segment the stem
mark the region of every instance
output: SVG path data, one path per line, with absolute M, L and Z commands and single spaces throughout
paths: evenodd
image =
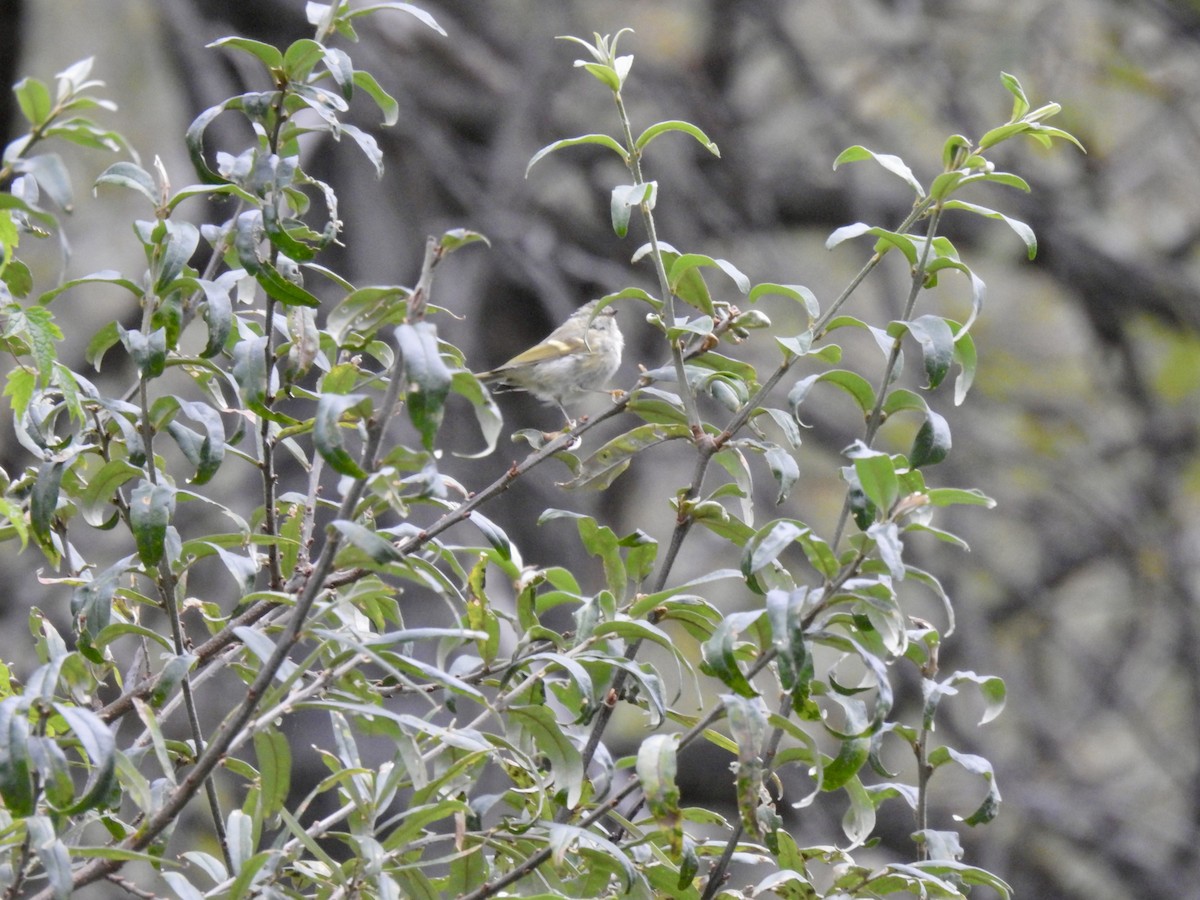
M 914 813 L 917 832 L 923 832 L 928 829 L 928 786 L 933 770 L 928 761 L 928 738 L 934 727 L 933 711 L 922 715 L 922 723 L 917 739 L 914 744 L 917 768 L 917 795 Z M 938 671 L 938 656 L 936 647 L 930 647 L 930 659 L 920 668 L 924 686 L 931 684 Z M 917 846 L 918 858 L 923 861 L 929 858 L 928 840 L 919 840 Z M 923 697 L 928 694 L 923 690 Z
M 274 465 L 274 453 L 275 443 L 271 433 L 273 424 L 268 416 L 262 416 L 259 429 L 260 461 L 259 465 L 262 475 L 264 507 L 263 533 L 269 537 L 278 537 L 278 529 L 275 490 L 277 476 Z M 274 350 L 274 318 L 276 301 L 268 295 L 265 308 L 265 331 L 264 363 L 267 374 L 267 391 L 262 403 L 269 409 L 273 406 L 276 398 L 270 387 L 271 375 L 275 365 Z M 273 540 L 267 542 L 267 558 L 269 586 L 271 590 L 280 590 L 283 585 L 280 557 L 277 542 Z
M 259 434 L 264 503 L 263 533 L 270 538 L 278 538 L 278 524 L 275 493 L 277 477 L 274 465 L 275 440 L 272 436 L 274 425 L 268 416 L 261 416 Z M 277 398 L 271 387 L 271 375 L 275 367 L 275 313 L 278 303 L 268 292 L 264 312 L 264 367 L 267 374 L 267 383 L 263 404 L 268 409 L 274 406 Z M 287 92 L 286 85 L 281 85 L 274 102 L 275 114 L 269 144 L 273 153 L 277 153 L 282 129 L 288 118 L 284 104 Z M 277 541 L 269 540 L 266 547 L 269 585 L 271 590 L 281 590 L 283 583 L 280 555 Z M 279 250 L 271 244 L 270 260 L 272 267 L 278 263 Z M 265 202 L 278 205 L 282 198 L 276 194 L 267 198 Z
M 929 729 L 923 724 L 914 747 L 917 765 L 917 795 L 914 814 L 917 832 L 924 832 L 928 827 L 928 785 L 932 770 L 928 762 L 928 750 L 927 746 Z M 928 859 L 929 849 L 927 840 L 917 840 L 918 859 L 923 861 Z
M 670 354 L 681 399 L 699 455 L 692 479 L 681 497 L 676 526 L 657 578 L 655 591 L 662 590 L 693 522 L 688 506 L 699 494 L 708 465 L 718 446 L 704 433 L 697 403 L 687 381 L 682 342 L 671 340 Z M 606 699 L 596 715 L 581 755 L 585 769 L 591 762 L 614 712 L 629 674 L 621 668 L 613 676 L 605 695 Z M 649 203 L 642 201 L 640 208 L 651 248 L 651 254 L 666 312 L 664 319 L 668 327 L 674 322 L 674 299 L 662 258 L 655 222 Z M 614 92 L 614 99 L 629 157 L 629 169 L 637 186 L 645 183 L 640 161 L 640 152 L 633 138 L 630 119 L 619 90 Z M 642 642 L 639 638 L 630 644 L 624 656 L 631 663 L 636 657 Z M 557 817 L 561 822 L 569 818 L 570 811 L 563 808 Z
M 651 255 L 659 285 L 659 291 L 664 301 L 666 314 L 664 320 L 668 328 L 674 323 L 674 296 L 670 288 L 668 276 L 664 265 L 652 211 L 648 202 L 644 201 L 639 205 L 651 249 Z M 682 344 L 677 341 L 670 341 L 671 356 L 677 382 L 680 387 L 680 395 L 693 435 L 699 437 L 701 426 L 699 411 L 694 397 L 688 389 Z M 640 161 L 640 151 L 636 145 L 632 134 L 631 123 L 619 90 L 614 92 L 614 99 L 621 125 L 626 148 L 629 154 L 628 166 L 636 186 L 645 184 Z
M 727 876 L 726 873 L 744 830 L 742 823 L 739 819 L 730 838 L 727 843 L 721 857 L 711 867 L 706 886 L 700 900 L 712 900 L 723 885 Z

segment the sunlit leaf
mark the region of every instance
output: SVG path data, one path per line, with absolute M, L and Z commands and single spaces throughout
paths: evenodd
M 886 170 L 899 177 L 911 187 L 920 199 L 926 195 L 923 187 L 900 157 L 890 154 L 877 153 L 859 145 L 855 145 L 841 152 L 832 164 L 835 170 L 844 163 L 869 159 L 873 160 Z

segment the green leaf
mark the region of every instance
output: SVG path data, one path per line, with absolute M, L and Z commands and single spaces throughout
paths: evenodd
M 747 679 L 738 662 L 737 639 L 741 632 L 757 624 L 763 613 L 759 610 L 729 614 L 719 623 L 711 638 L 701 646 L 702 670 L 718 679 L 737 694 L 746 697 L 757 696 L 757 691 Z
M 109 166 L 95 181 L 95 186 L 110 185 L 126 188 L 143 195 L 156 209 L 161 199 L 159 187 L 149 172 L 132 162 L 122 161 Z
M 835 171 L 842 163 L 871 159 L 888 171 L 904 180 L 914 191 L 918 198 L 924 198 L 925 192 L 923 187 L 900 157 L 894 155 L 877 153 L 859 145 L 854 145 L 841 152 L 832 165 Z
M 354 83 L 353 79 L 354 71 L 352 59 L 345 51 L 335 47 L 322 46 L 321 50 L 324 64 L 331 77 L 337 85 L 344 99 L 350 101 L 353 95 Z M 285 64 L 287 61 L 287 54 L 285 54 Z
M 1004 900 L 1009 900 L 1013 895 L 1012 887 L 993 873 L 952 860 L 931 860 L 914 863 L 907 867 L 922 873 L 932 873 L 944 876 L 942 880 L 950 890 L 961 894 L 958 884 L 981 885 L 988 887 Z
M 679 807 L 680 793 L 676 780 L 677 768 L 678 735 L 659 734 L 648 737 L 639 747 L 636 763 L 636 773 L 651 814 L 659 830 L 667 835 L 668 846 L 676 857 L 682 852 L 683 842 L 682 818 Z
M 260 777 L 260 799 L 264 820 L 271 821 L 283 807 L 289 793 L 292 761 L 288 739 L 282 732 L 274 730 L 255 731 L 253 740 Z
M 395 286 L 358 288 L 347 295 L 329 314 L 326 320 L 326 328 L 339 346 L 348 343 L 352 332 L 357 332 L 364 342 L 373 337 L 381 327 L 388 324 L 397 325 L 403 322 L 407 315 L 407 300 L 411 292 L 406 288 Z M 356 347 L 366 345 L 356 340 L 352 343 Z
M 1012 173 L 1002 172 L 987 171 L 973 173 L 965 176 L 960 183 L 960 187 L 977 182 L 993 183 L 1017 189 L 1027 193 L 1031 192 L 1031 186 L 1022 178 Z
M 249 654 L 258 659 L 261 664 L 267 664 L 273 656 L 277 646 L 273 640 L 263 632 L 247 626 L 236 626 L 232 630 L 245 647 Z M 296 664 L 289 659 L 285 658 L 274 674 L 277 681 L 286 682 L 297 670 Z
M 820 305 L 814 293 L 807 287 L 801 285 L 768 283 L 757 284 L 749 291 L 748 301 L 753 304 L 765 296 L 780 295 L 796 301 L 803 305 L 811 321 L 820 316 Z
M 136 466 L 141 466 L 147 459 L 139 422 L 141 411 L 138 407 L 120 400 L 107 400 L 102 397 L 97 402 L 109 414 L 103 418 L 107 429 L 107 423 L 114 424 L 120 433 L 120 439 L 124 446 L 124 450 L 129 462 Z
M 213 107 L 206 109 L 192 120 L 192 124 L 187 126 L 187 131 L 184 135 L 184 142 L 187 146 L 188 156 L 192 157 L 192 165 L 205 185 L 219 185 L 228 184 L 227 180 L 210 168 L 208 161 L 204 157 L 204 132 L 218 116 L 233 104 L 232 99 Z
M 886 418 L 903 411 L 917 411 L 924 415 L 928 409 L 928 404 L 921 396 L 909 390 L 901 388 L 896 388 L 886 394 L 881 410 Z
M 367 475 L 346 450 L 342 439 L 340 423 L 342 416 L 349 412 L 354 412 L 360 417 L 370 409 L 370 398 L 361 394 L 322 394 L 319 399 L 313 427 L 314 444 L 325 461 L 341 474 L 361 479 Z
M 474 374 L 466 371 L 457 371 L 452 374 L 451 391 L 469 400 L 485 442 L 483 449 L 474 453 L 454 452 L 459 458 L 474 459 L 489 455 L 494 451 L 503 427 L 503 420 L 496 404 Z
M 4 285 L 15 298 L 25 299 L 33 289 L 33 275 L 27 264 L 16 258 L 10 258 L 5 262 L 4 257 L 15 249 L 18 238 L 18 233 L 14 225 L 9 229 L 10 221 L 8 216 L 0 211 L 0 244 L 3 248 L 0 252 L 0 284 Z
M 339 519 L 330 523 L 330 527 L 336 529 L 352 545 L 366 554 L 375 563 L 381 565 L 402 560 L 403 556 L 391 541 L 387 540 L 379 534 L 357 523 Z
M 873 540 L 880 559 L 886 566 L 892 578 L 897 582 L 903 580 L 906 574 L 906 569 L 902 559 L 903 549 L 903 544 L 900 538 L 898 525 L 894 521 L 873 522 L 866 530 L 867 535 Z
M 34 372 L 28 369 L 20 367 L 13 367 L 7 374 L 4 395 L 12 398 L 11 403 L 15 419 L 19 421 L 25 417 L 37 385 L 37 378 Z
M 358 17 L 386 10 L 403 12 L 416 18 L 423 24 L 443 37 L 447 36 L 447 32 L 438 23 L 434 17 L 423 8 L 407 2 L 381 2 L 353 8 L 346 13 L 347 21 Z
M 981 676 L 972 671 L 957 671 L 944 682 L 953 685 L 968 683 L 976 685 L 985 701 L 985 710 L 978 724 L 982 726 L 996 719 L 1002 712 L 1006 704 L 1007 696 L 1006 686 L 1003 680 L 996 676 Z
M 314 233 L 300 229 L 294 220 L 284 220 L 280 218 L 278 210 L 272 205 L 265 205 L 262 210 L 263 232 L 272 245 L 280 254 L 295 262 L 307 262 L 315 258 L 317 250 L 323 245 L 322 240 L 304 240 L 301 235 L 310 236 Z M 297 278 L 287 278 L 289 284 L 297 285 Z M 310 306 L 315 304 L 304 303 L 299 305 Z M 265 266 L 268 264 L 260 261 L 260 265 Z
M 611 150 L 619 156 L 624 164 L 628 164 L 629 156 L 626 150 L 611 136 L 603 134 L 587 134 L 581 136 L 560 140 L 544 147 L 535 153 L 527 165 L 526 172 L 526 178 L 534 165 L 549 154 L 565 148 L 589 144 L 595 144 Z
M 618 185 L 612 189 L 610 205 L 611 219 L 615 235 L 622 238 L 626 236 L 629 222 L 633 208 L 645 205 L 647 209 L 652 209 L 656 200 L 657 182 L 652 181 L 646 183 L 630 185 Z
M 128 572 L 135 558 L 129 555 L 76 587 L 72 595 L 71 610 L 81 637 L 85 636 L 94 644 L 98 636 L 110 623 L 112 611 L 112 600 L 123 576 Z
M 622 85 L 620 74 L 609 64 L 590 63 L 585 61 L 577 60 L 574 65 L 587 71 L 615 93 L 620 91 Z
M 972 143 L 969 138 L 960 134 L 953 134 L 943 144 L 942 158 L 943 168 L 948 172 L 963 165 L 972 147 Z
M 404 376 L 409 386 L 407 407 L 411 421 L 421 435 L 423 446 L 430 451 L 434 449 L 437 433 L 443 417 L 445 400 L 450 390 L 452 376 L 439 351 L 436 326 L 432 322 L 421 321 L 414 324 L 404 323 L 395 329 L 396 340 L 404 360 Z
M 910 266 L 918 265 L 918 254 L 915 243 L 910 236 L 862 223 L 855 223 L 835 229 L 826 242 L 826 248 L 830 249 L 845 241 L 864 235 L 874 236 L 878 239 L 874 248 L 875 252 L 882 255 L 894 246 L 903 253 Z
M 693 265 L 684 268 L 681 272 L 678 281 L 671 282 L 671 290 L 677 296 L 706 315 L 712 316 L 714 312 L 712 298 L 707 286 L 697 266 Z M 665 242 L 658 241 L 658 252 L 664 268 L 669 271 L 682 254 Z M 647 243 L 638 248 L 632 256 L 631 261 L 635 263 L 654 252 L 654 245 Z M 675 327 L 676 323 L 674 321 L 665 323 L 667 328 Z
M 969 825 L 985 824 L 995 818 L 998 811 L 1001 798 L 991 763 L 977 755 L 962 753 L 946 746 L 939 746 L 929 753 L 929 765 L 935 769 L 952 761 L 968 772 L 982 777 L 987 785 L 987 793 L 981 805 L 969 816 L 964 821 Z
M 299 81 L 307 79 L 318 62 L 325 58 L 326 50 L 322 45 L 313 40 L 305 38 L 293 42 L 283 54 L 280 64 L 285 76 L 292 81 Z
M 730 734 L 737 746 L 739 766 L 751 766 L 761 763 L 761 757 L 765 748 L 767 737 L 767 710 L 765 704 L 760 696 L 747 697 L 735 694 L 722 694 L 720 698 L 728 719 Z
M 546 706 L 513 706 L 505 710 L 506 721 L 514 724 L 531 739 L 538 750 L 546 756 L 549 761 L 555 785 L 566 792 L 566 808 L 574 809 L 581 801 L 584 778 L 583 762 L 578 750 L 565 733 L 563 726 L 559 724 L 552 710 Z
M 1015 121 L 989 130 L 980 138 L 979 148 L 982 152 L 1017 135 L 1030 132 L 1030 124 L 1022 121 Z
M 168 423 L 167 428 L 187 458 L 196 468 L 195 474 L 189 479 L 190 483 L 198 485 L 208 482 L 219 468 L 223 460 L 226 445 L 224 427 L 219 412 L 203 402 L 179 400 L 179 407 L 188 417 L 202 425 L 205 433 L 202 438 L 174 421 Z
M 92 711 L 62 703 L 54 703 L 53 708 L 67 723 L 82 748 L 89 764 L 88 779 L 78 799 L 60 812 L 66 815 L 72 815 L 98 807 L 106 801 L 115 781 L 115 740 L 108 726 Z
M 858 440 L 847 453 L 852 460 L 860 485 L 867 496 L 879 511 L 886 515 L 893 507 L 899 495 L 899 482 L 891 456 L 885 453 L 874 451 Z
M 112 284 L 123 288 L 139 299 L 143 294 L 143 288 L 135 282 L 122 276 L 118 271 L 104 270 L 79 278 L 70 280 L 49 291 L 41 294 L 38 301 L 40 305 L 46 305 L 63 292 L 81 284 L 96 283 Z
M 970 281 L 972 310 L 965 323 L 961 325 L 947 318 L 946 322 L 954 325 L 956 329 L 956 338 L 966 333 L 970 329 L 981 312 L 986 294 L 986 283 L 980 278 L 966 265 L 957 259 L 939 255 L 928 262 L 925 272 L 925 287 L 936 287 L 938 273 L 945 268 L 959 271 L 966 275 Z
M 29 816 L 34 812 L 33 767 L 29 744 L 31 735 L 23 697 L 9 696 L 0 701 L 0 794 L 8 811 L 14 816 Z
M 555 866 L 561 869 L 569 858 L 574 863 L 582 856 L 587 867 L 603 872 L 605 884 L 611 879 L 617 879 L 617 885 L 625 893 L 631 893 L 638 880 L 638 870 L 620 847 L 598 834 L 576 826 L 554 822 L 546 825 L 549 835 L 549 845 L 553 852 L 552 857 Z
M 175 490 L 167 484 L 154 484 L 144 480 L 131 492 L 129 514 L 131 528 L 134 534 L 140 559 L 147 568 L 152 568 L 162 559 L 167 528 L 173 517 L 175 506 Z
M 263 408 L 268 390 L 268 372 L 266 358 L 267 338 L 263 336 L 251 336 L 236 342 L 232 352 L 233 363 L 231 372 L 238 387 L 242 404 L 248 408 Z
M 208 338 L 205 348 L 199 353 L 202 358 L 212 358 L 223 351 L 232 331 L 233 321 L 232 305 L 228 290 L 221 282 L 214 282 L 203 279 L 195 279 L 195 284 L 204 292 L 204 300 L 202 314 L 208 330 Z
M 254 555 L 245 555 L 228 550 L 216 543 L 208 544 L 216 554 L 225 568 L 234 580 L 238 591 L 236 595 L 239 599 L 243 598 L 253 590 L 259 568 L 259 564 Z
M 487 567 L 491 561 L 488 555 L 481 553 L 478 562 L 471 569 L 468 580 L 468 587 L 463 620 L 466 627 L 485 636 L 476 640 L 476 645 L 480 657 L 486 665 L 491 666 L 499 650 L 500 634 L 500 619 L 491 605 L 485 586 Z M 482 517 L 477 513 L 472 516 L 473 522 L 478 526 Z M 491 528 L 487 533 L 494 534 L 498 529 Z
M 907 330 L 918 342 L 921 347 L 926 375 L 928 380 L 927 389 L 931 390 L 937 387 L 949 371 L 954 354 L 954 335 L 947 321 L 941 317 L 933 315 L 924 315 L 912 321 L 893 323 L 893 327 L 888 329 L 888 333 L 895 337 L 903 330 Z
M 871 739 L 867 737 L 852 737 L 843 740 L 837 756 L 825 762 L 822 772 L 822 790 L 827 792 L 842 788 L 857 782 L 857 774 L 867 762 L 870 753 Z M 866 723 L 864 706 L 862 725 Z
M 715 156 L 720 157 L 720 153 L 716 144 L 712 142 L 702 130 L 689 122 L 677 120 L 669 120 L 655 123 L 644 130 L 635 141 L 635 146 L 640 150 L 644 148 L 653 140 L 664 133 L 675 132 L 682 132 L 692 136 L 707 150 Z
M 73 212 L 73 192 L 69 174 L 61 157 L 56 153 L 44 153 L 25 159 L 24 164 L 25 171 L 35 179 L 40 189 L 56 204 L 66 212 Z
M 283 54 L 274 46 L 258 41 L 240 37 L 225 37 L 206 45 L 208 48 L 227 47 L 244 52 L 258 59 L 270 70 L 277 70 L 282 69 L 284 62 Z
M 1010 121 L 1015 122 L 1021 119 L 1028 112 L 1030 105 L 1023 89 L 1017 77 L 1005 72 L 1001 72 L 1001 84 L 1014 96 L 1014 101 Z
M 444 232 L 439 240 L 438 245 L 446 255 L 471 244 L 482 242 L 486 246 L 490 247 L 492 242 L 482 233 L 462 228 L 455 228 Z
M 927 494 L 930 504 L 936 506 L 947 506 L 956 504 L 979 505 L 990 509 L 995 507 L 996 501 L 976 489 L 969 489 L 936 488 L 928 490 Z
M 24 77 L 14 85 L 13 90 L 22 113 L 31 126 L 35 128 L 46 123 L 53 108 L 53 101 L 48 87 L 41 81 L 32 77 Z
M 673 440 L 690 438 L 690 429 L 684 424 L 645 424 L 636 427 L 610 440 L 584 461 L 575 477 L 561 485 L 569 489 L 603 490 L 608 488 L 616 478 L 628 468 L 634 458 L 652 446 Z
M 652 594 L 639 595 L 629 610 L 630 618 L 640 618 L 649 614 L 651 610 L 684 592 L 705 584 L 709 584 L 716 581 L 741 578 L 740 571 L 733 569 L 718 569 L 705 574 L 674 587 Z
M 797 382 L 788 393 L 788 402 L 795 416 L 799 421 L 798 408 L 807 396 L 813 385 L 824 382 L 837 386 L 852 397 L 865 416 L 873 410 L 876 400 L 874 390 L 868 381 L 857 373 L 849 370 L 831 370 L 826 372 L 804 378 Z
M 803 622 L 808 594 L 807 588 L 799 588 L 790 592 L 776 589 L 768 591 L 766 598 L 767 620 L 771 627 L 772 643 L 777 653 L 781 687 L 792 694 L 792 707 L 800 712 L 808 696 L 808 685 L 814 674 L 812 657 L 804 637 Z
M 204 900 L 204 894 L 190 882 L 187 876 L 180 872 L 168 871 L 162 871 L 161 876 L 168 884 L 173 892 L 182 900 Z
M 239 262 L 255 279 L 268 295 L 285 305 L 296 305 L 317 308 L 320 304 L 318 299 L 299 285 L 288 279 L 274 266 L 260 256 L 259 246 L 267 231 L 262 212 L 258 210 L 250 210 L 240 214 L 236 219 L 235 228 L 234 246 Z M 276 238 L 279 234 L 278 229 L 273 228 Z
M 63 333 L 54 321 L 52 313 L 42 306 L 32 306 L 21 310 L 13 309 L 6 331 L 12 334 L 21 334 L 29 344 L 29 349 L 37 369 L 39 385 L 44 386 L 49 385 L 57 356 L 55 344 L 63 339 Z
M 606 581 L 609 589 L 618 600 L 623 600 L 627 587 L 627 573 L 620 551 L 620 542 L 615 533 L 609 527 L 601 525 L 592 517 L 566 510 L 550 508 L 544 511 L 538 518 L 539 527 L 550 521 L 561 518 L 568 518 L 576 523 L 581 542 L 587 552 L 601 559 L 604 565 Z
M 678 256 L 670 262 L 668 269 L 668 283 L 673 292 L 679 293 L 685 279 L 694 268 L 701 267 L 713 267 L 718 268 L 731 278 L 743 294 L 749 293 L 751 285 L 748 277 L 727 260 L 714 258 L 703 254 L 687 253 Z M 710 309 L 705 311 L 711 314 Z
M 1026 244 L 1027 255 L 1030 260 L 1035 259 L 1037 252 L 1037 243 L 1036 236 L 1032 228 L 1023 222 L 986 207 L 960 200 L 948 200 L 943 205 L 943 209 L 957 209 L 971 212 L 984 217 L 1005 222 Z
M 399 104 L 389 93 L 382 88 L 370 73 L 363 71 L 355 71 L 353 77 L 353 84 L 368 94 L 379 108 L 383 116 L 383 123 L 387 126 L 393 126 L 399 119 Z
M 442 889 L 441 897 L 458 897 L 466 894 L 491 880 L 493 871 L 489 857 L 484 851 L 490 842 L 477 834 L 468 833 L 462 840 L 463 850 L 459 851 L 449 863 L 449 872 Z M 434 894 L 429 900 L 438 900 L 438 895 Z
M 167 353 L 167 336 L 164 328 L 159 328 L 147 335 L 138 330 L 127 330 L 118 325 L 118 333 L 122 343 L 137 366 L 142 379 L 147 380 L 160 376 L 164 372 Z
M 748 835 L 760 840 L 778 827 L 773 822 L 766 828 L 762 815 L 764 806 L 762 793 L 764 772 L 762 758 L 765 747 L 767 728 L 767 714 L 765 705 L 761 697 L 748 698 L 724 693 L 720 699 L 725 708 L 731 736 L 736 743 L 738 760 L 734 767 L 736 795 L 741 821 Z
M 35 535 L 45 544 L 51 540 L 51 531 L 59 497 L 61 483 L 66 463 L 59 461 L 46 461 L 39 466 L 37 478 L 30 496 L 30 525 Z
M 42 815 L 32 815 L 25 819 L 24 825 L 28 832 L 29 844 L 33 849 L 39 863 L 45 871 L 52 895 L 58 900 L 72 896 L 73 887 L 71 865 L 71 856 L 62 840 L 58 837 L 50 817 Z
M 811 529 L 801 523 L 788 519 L 779 519 L 760 529 L 746 545 L 742 554 L 741 569 L 744 576 L 749 579 L 762 569 L 774 563 L 780 554 L 803 535 L 809 533 Z
M 954 351 L 954 358 L 960 367 L 960 373 L 955 383 L 954 402 L 956 406 L 962 404 L 973 382 L 977 367 L 977 354 L 973 339 L 965 329 L 960 330 L 955 340 Z
M 740 504 L 740 511 L 744 520 L 751 524 L 754 513 L 752 498 L 753 487 L 748 462 L 738 445 L 727 445 L 714 455 L 713 459 L 727 471 L 733 480 L 733 484 L 725 486 L 731 489 L 724 494 L 732 494 L 738 497 Z
M 179 685 L 184 681 L 197 659 L 196 655 L 192 653 L 185 653 L 181 655 L 172 655 L 160 671 L 148 700 L 151 706 L 157 709 L 163 705 Z
M 908 454 L 911 467 L 916 468 L 936 464 L 944 459 L 951 449 L 951 436 L 948 424 L 944 417 L 930 409 L 925 421 L 915 438 L 912 448 Z
M 783 448 L 773 444 L 768 446 L 765 451 L 765 457 L 771 472 L 778 485 L 775 504 L 781 504 L 785 501 L 800 475 L 799 465 L 793 455 Z

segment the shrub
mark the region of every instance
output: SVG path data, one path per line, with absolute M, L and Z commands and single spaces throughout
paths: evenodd
M 213 46 L 258 60 L 265 86 L 200 113 L 185 136 L 200 182 L 174 189 L 162 168 L 118 161 L 96 183 L 143 196 L 150 216 L 133 224 L 148 265 L 132 277 L 107 270 L 42 291 L 18 256 L 19 240 L 58 228 L 43 199 L 69 206 L 69 184 L 48 140 L 123 151 L 123 140 L 85 116 L 108 107 L 86 61 L 60 74 L 55 91 L 31 77 L 15 87 L 31 131 L 7 147 L 0 176 L 4 347 L 14 360 L 4 389 L 29 466 L 13 476 L 0 472 L 0 537 L 41 551 L 72 595 L 68 634 L 35 608 L 30 616 L 41 664 L 21 680 L 0 672 L 0 869 L 10 897 L 32 888 L 60 897 L 142 860 L 180 896 L 495 896 L 513 889 L 555 895 L 874 897 L 897 893 L 960 898 L 976 884 L 1009 894 L 1000 876 L 970 865 L 930 793 L 940 770 L 958 767 L 981 781 L 983 800 L 961 819 L 973 827 L 995 816 L 1000 795 L 989 763 L 934 740 L 939 705 L 966 685 L 984 697 L 984 723 L 1001 713 L 1006 693 L 999 677 L 938 670 L 939 647 L 953 629 L 953 609 L 936 576 L 905 561 L 905 542 L 930 538 L 962 545 L 938 520 L 946 506 L 992 504 L 979 490 L 926 481 L 951 448 L 949 425 L 931 404 L 954 371 L 953 403 L 966 400 L 977 362 L 971 330 L 985 287 L 941 229 L 958 212 L 1005 222 L 1035 255 L 1035 237 L 1025 224 L 965 199 L 980 184 L 1029 189 L 987 159 L 993 146 L 1016 137 L 1075 140 L 1047 123 L 1058 105 L 1031 106 L 1015 77 L 1001 78 L 1014 103 L 1010 119 L 977 139 L 948 137 L 936 177 L 924 184 L 900 158 L 855 145 L 833 163 L 876 162 L 914 195 L 911 213 L 894 228 L 856 222 L 835 231 L 827 246 L 871 240 L 862 270 L 840 291 L 748 279 L 731 261 L 673 247 L 658 235 L 648 155 L 658 138 L 681 138 L 718 154 L 700 127 L 678 120 L 636 128 L 624 99 L 633 57 L 618 54 L 619 35 L 571 42 L 615 104 L 615 131 L 556 140 L 530 160 L 589 144 L 618 156 L 630 175 L 610 193 L 613 232 L 645 231 L 632 263 L 653 269 L 654 291 L 631 285 L 600 302 L 643 311 L 664 355 L 599 414 L 554 433 L 517 431 L 529 450 L 494 482 L 465 486 L 441 472 L 440 430 L 448 410 L 472 410 L 491 451 L 504 425 L 472 362 L 438 336 L 433 276 L 449 255 L 486 239 L 464 227 L 430 239 L 415 286 L 356 286 L 316 260 L 339 235 L 337 196 L 304 169 L 304 135 L 349 136 L 378 168 L 383 160 L 372 136 L 342 120 L 351 101 L 366 97 L 393 123 L 398 104 L 333 41 L 353 37 L 358 17 L 389 8 L 441 27 L 410 3 L 356 9 L 308 4 L 316 35 L 281 49 L 235 36 Z M 846 496 L 835 526 L 820 534 L 797 497 L 805 402 L 830 387 L 861 415 L 864 429 L 838 465 Z M 550 459 L 568 466 L 561 504 L 540 517 L 576 525 L 580 557 L 534 567 L 483 509 Z M 607 489 L 660 444 L 681 461 L 671 508 L 645 510 L 674 524 L 666 547 L 641 530 L 626 535 L 569 508 L 573 491 Z M 98 283 L 117 286 L 141 312 L 137 328 L 111 321 L 89 339 L 86 363 L 131 366 L 132 382 L 109 389 L 58 359 L 55 310 Z M 729 753 L 732 815 L 684 804 L 677 777 L 681 751 L 703 740 Z M 849 314 L 857 290 L 887 258 L 902 260 L 912 278 L 901 318 L 874 324 Z M 844 806 L 841 835 L 804 847 L 783 825 L 783 807 Z M 914 817 L 912 859 L 886 860 L 866 850 L 882 814 Z M 605 740 L 615 710 L 624 704 L 646 714 L 636 753 L 614 759 Z M 964 322 L 927 310 L 929 287 L 958 274 L 972 305 Z M 212 152 L 205 132 L 220 115 L 244 117 L 255 140 L 239 152 Z M 872 370 L 845 367 L 835 336 L 865 333 L 882 351 Z M 939 625 L 905 612 L 900 582 L 921 585 L 944 609 Z M 172 833 L 201 792 L 212 816 L 211 833 Z M 293 762 L 310 752 L 329 772 L 315 784 L 292 784 Z M 709 536 L 701 567 L 681 573 L 680 552 L 701 531 Z M 906 454 L 879 448 L 897 420 L 916 433 Z M 329 737 L 288 738 L 286 722 L 327 720 Z M 219 221 L 192 223 L 193 199 L 217 197 Z M 921 687 L 915 716 L 897 704 L 914 673 Z M 445 624 L 426 624 L 419 611 L 433 599 L 445 604 Z M 901 379 L 904 351 L 919 358 L 917 385 Z M 449 529 L 469 522 L 477 543 L 450 542 Z M 734 861 L 754 885 L 740 892 L 728 885 Z M 910 755 L 906 777 L 884 765 L 898 750 Z M 581 589 L 593 565 L 604 572 L 600 591 Z M 218 564 L 230 577 L 210 587 L 201 571 Z M 619 430 L 598 444 L 601 423 Z

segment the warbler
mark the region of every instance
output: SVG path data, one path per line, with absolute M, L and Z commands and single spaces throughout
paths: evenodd
M 620 364 L 624 341 L 615 319 L 616 310 L 609 306 L 596 313 L 597 299 L 579 308 L 561 325 L 542 341 L 494 369 L 478 374 L 479 380 L 503 382 L 511 387 L 524 390 L 543 402 L 557 405 L 568 421 L 572 422 L 565 405 L 578 399 L 587 392 L 597 390 L 615 373 Z

